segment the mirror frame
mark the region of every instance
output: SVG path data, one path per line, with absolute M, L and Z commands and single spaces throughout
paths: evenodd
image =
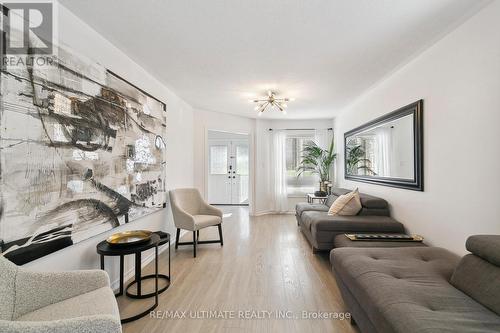
M 375 119 L 365 124 L 344 133 L 344 179 L 375 184 L 418 191 L 424 191 L 423 182 L 423 101 L 422 99 Z M 414 131 L 414 180 L 398 178 L 371 176 L 367 176 L 351 175 L 347 174 L 347 138 L 375 126 L 412 114 L 414 117 L 413 127 Z

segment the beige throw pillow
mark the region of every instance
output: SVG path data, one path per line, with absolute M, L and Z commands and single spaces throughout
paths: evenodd
M 357 187 L 355 190 L 344 195 L 339 196 L 333 203 L 328 211 L 328 215 L 337 215 L 352 216 L 356 215 L 360 211 L 362 207 Z

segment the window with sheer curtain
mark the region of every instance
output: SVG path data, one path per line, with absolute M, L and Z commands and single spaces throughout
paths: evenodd
M 297 168 L 299 167 L 302 156 L 302 151 L 305 144 L 315 140 L 315 134 L 314 130 L 308 131 L 287 131 L 286 146 L 286 172 L 287 190 L 288 196 L 303 196 L 307 193 L 312 193 L 317 189 L 319 180 L 317 176 L 308 170 L 297 177 Z

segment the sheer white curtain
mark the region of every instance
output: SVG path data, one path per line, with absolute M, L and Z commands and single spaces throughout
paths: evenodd
M 376 131 L 376 140 L 377 154 L 376 152 L 377 160 L 377 172 L 378 176 L 391 176 L 391 169 L 390 156 L 392 148 L 392 144 L 391 131 L 389 128 L 378 128 Z
M 329 149 L 333 135 L 333 131 L 332 130 L 324 129 L 316 129 L 314 132 L 314 141 L 320 148 L 325 149 Z
M 274 206 L 274 211 L 280 213 L 288 212 L 287 182 L 286 165 L 286 132 L 282 130 L 275 130 L 272 132 L 271 149 L 271 194 Z

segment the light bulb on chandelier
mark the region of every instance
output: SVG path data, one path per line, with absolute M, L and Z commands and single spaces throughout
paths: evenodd
M 262 113 L 269 108 L 275 107 L 284 114 L 286 114 L 286 110 L 285 110 L 288 106 L 287 102 L 296 100 L 293 98 L 278 98 L 275 92 L 271 91 L 267 91 L 267 96 L 260 99 L 249 100 L 249 102 L 257 103 L 257 106 L 253 109 L 258 112 L 258 116 L 262 116 Z

